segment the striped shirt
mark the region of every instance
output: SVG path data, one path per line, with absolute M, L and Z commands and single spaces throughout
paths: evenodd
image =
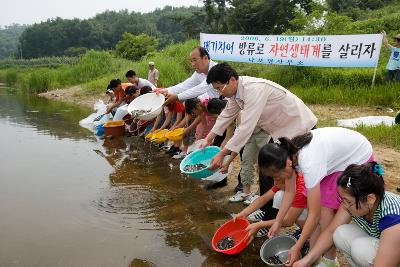
M 379 239 L 382 232 L 386 229 L 397 224 L 400 224 L 400 196 L 396 194 L 389 192 L 385 192 L 384 196 L 382 200 L 374 213 L 374 218 L 372 223 L 370 222 L 364 217 L 353 216 L 354 222 L 371 236 Z

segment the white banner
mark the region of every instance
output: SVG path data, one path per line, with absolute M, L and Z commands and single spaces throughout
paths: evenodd
M 219 60 L 265 64 L 303 66 L 338 67 L 375 67 L 378 61 L 382 42 L 382 34 L 344 35 L 293 36 L 263 35 L 242 35 L 210 34 L 200 33 L 200 43 L 209 53 L 212 59 Z

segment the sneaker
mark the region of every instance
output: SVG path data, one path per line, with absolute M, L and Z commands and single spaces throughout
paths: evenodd
M 256 237 L 260 237 L 258 238 L 266 236 L 268 233 L 268 229 L 266 228 L 262 228 L 257 232 Z
M 171 147 L 163 143 L 161 143 L 158 148 L 163 151 L 169 151 L 170 148 Z
M 172 156 L 172 158 L 177 159 L 182 159 L 186 157 L 187 153 L 182 151 L 181 152 L 177 152 L 176 154 Z
M 256 222 L 261 221 L 263 217 L 264 217 L 266 212 L 263 211 L 259 209 L 255 211 L 248 216 L 247 215 L 247 219 L 251 222 Z
M 251 193 L 243 202 L 243 204 L 248 205 L 249 205 L 260 196 L 255 193 Z
M 238 192 L 233 196 L 229 198 L 229 202 L 241 202 L 245 200 L 250 194 L 247 194 L 241 191 Z

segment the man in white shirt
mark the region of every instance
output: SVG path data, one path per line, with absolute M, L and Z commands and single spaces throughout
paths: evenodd
M 148 86 L 152 88 L 153 90 L 156 89 L 156 86 L 149 81 L 145 79 L 141 78 L 138 77 L 135 71 L 131 70 L 129 70 L 125 75 L 127 79 L 130 83 L 134 84 L 140 89 L 141 89 L 145 86 Z
M 182 101 L 200 96 L 207 94 L 211 98 L 218 98 L 219 94 L 211 85 L 207 84 L 206 79 L 208 72 L 211 68 L 217 64 L 217 63 L 211 60 L 209 55 L 206 49 L 202 47 L 196 47 L 191 51 L 190 56 L 191 65 L 195 70 L 191 77 L 180 83 L 174 86 L 165 89 L 165 91 L 160 91 L 161 93 L 165 93 L 168 95 L 168 99 L 166 100 L 165 105 L 172 103 L 177 100 Z
M 148 81 L 152 83 L 153 85 L 157 87 L 157 83 L 159 78 L 159 73 L 158 69 L 155 68 L 155 64 L 152 60 L 150 63 L 149 61 L 149 68 L 148 77 Z

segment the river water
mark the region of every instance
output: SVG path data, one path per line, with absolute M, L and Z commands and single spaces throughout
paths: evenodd
M 79 120 L 87 116 L 92 111 L 28 95 L 24 95 L 13 89 L 0 88 L 0 266 L 263 266 L 259 256 L 260 242 L 252 244 L 239 255 L 230 256 L 216 253 L 210 247 L 210 240 L 217 226 L 229 218 L 229 212 L 212 199 L 217 195 L 201 188 L 201 183 L 180 174 L 178 164 L 139 137 L 131 137 L 119 139 L 100 139 L 78 125 Z

